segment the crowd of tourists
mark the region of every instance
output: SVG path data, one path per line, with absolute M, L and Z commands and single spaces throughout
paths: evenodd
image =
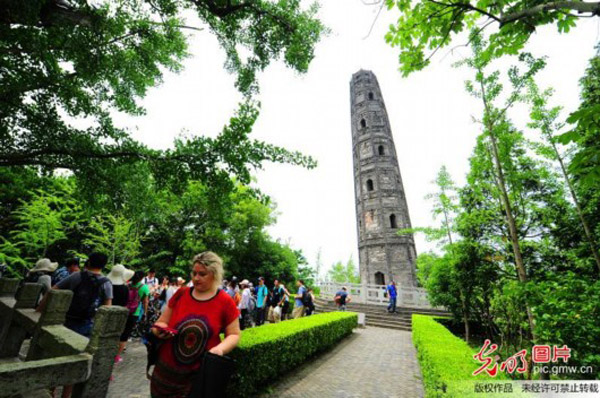
M 261 276 L 253 283 L 246 279 L 240 281 L 235 276 L 228 280 L 224 279 L 222 260 L 213 252 L 204 252 L 192 258 L 190 280 L 166 275 L 159 281 L 155 271 L 131 270 L 120 264 L 114 265 L 105 277 L 103 273 L 109 258 L 103 253 L 92 253 L 82 265 L 79 258 L 68 259 L 62 267 L 48 259 L 40 259 L 23 280 L 43 285 L 37 311 L 43 311 L 50 289 L 64 289 L 73 291 L 73 298 L 66 315 L 65 327 L 89 338 L 92 331 L 95 313 L 100 305 L 117 305 L 128 309 L 128 316 L 114 362 L 122 362 L 127 343 L 132 336 L 141 337 L 149 349 L 155 350 L 154 371 L 148 376 L 151 380 L 152 397 L 188 397 L 195 386 L 195 375 L 205 352 L 221 356 L 231 351 L 238 343 L 241 330 L 261 325 L 267 322 L 274 323 L 310 315 L 314 312 L 314 294 L 300 279 L 296 283 L 296 289 L 292 292 L 276 279 L 270 284 Z M 62 398 L 70 397 L 73 386 L 64 386 Z M 221 342 L 219 335 L 224 331 L 225 337 Z

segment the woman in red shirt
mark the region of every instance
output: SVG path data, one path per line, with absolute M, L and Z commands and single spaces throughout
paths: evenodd
M 240 339 L 239 312 L 232 298 L 226 293 L 218 288 L 223 279 L 223 271 L 222 260 L 213 252 L 203 252 L 193 258 L 191 275 L 194 287 L 181 287 L 173 296 L 155 325 L 159 327 L 177 329 L 176 335 L 154 327 L 150 330 L 158 337 L 166 340 L 159 350 L 159 355 L 151 379 L 151 394 L 153 398 L 166 397 L 187 397 L 192 387 L 191 380 L 193 375 L 200 370 L 202 354 L 206 351 L 219 355 L 225 355 L 235 348 Z M 219 335 L 222 331 L 226 335 L 222 342 Z

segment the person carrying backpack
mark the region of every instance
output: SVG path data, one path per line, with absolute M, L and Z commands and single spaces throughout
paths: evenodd
M 111 282 L 113 286 L 113 305 L 125 307 L 127 308 L 130 301 L 130 294 L 131 292 L 126 283 L 134 276 L 134 271 L 126 268 L 122 264 L 118 264 L 113 267 L 111 271 L 107 276 L 107 277 Z M 125 329 L 121 335 L 118 354 L 115 358 L 115 363 L 118 363 L 122 361 L 121 355 L 125 348 L 135 321 L 131 324 L 128 318 Z
M 258 281 L 258 285 L 256 289 L 256 299 L 257 303 L 256 307 L 257 307 L 256 325 L 259 326 L 263 324 L 265 319 L 265 313 L 267 309 L 267 301 L 269 292 L 267 287 L 265 285 L 264 278 L 259 276 Z
M 348 294 L 347 289 L 344 285 L 341 290 L 337 292 L 334 298 L 334 300 L 337 306 L 339 311 L 346 311 L 346 306 L 351 300 L 351 299 Z
M 143 336 L 147 330 L 149 330 L 148 318 L 149 310 L 149 304 L 151 292 L 151 288 L 143 282 L 144 275 L 144 271 L 136 271 L 132 278 L 129 286 L 130 290 L 129 300 L 127 306 L 131 318 L 132 315 L 134 319 L 133 326 L 134 328 L 138 323 L 134 336 Z
M 306 316 L 309 316 L 313 314 L 315 310 L 314 301 L 313 290 L 314 289 L 310 288 L 305 295 L 305 300 L 304 304 L 306 308 L 305 313 Z
M 74 292 L 70 307 L 67 312 L 65 326 L 70 329 L 89 338 L 93 324 L 93 318 L 99 305 L 112 305 L 113 291 L 112 285 L 109 279 L 102 275 L 102 270 L 106 265 L 108 258 L 105 254 L 99 253 L 92 253 L 86 263 L 84 271 L 74 273 L 61 281 L 53 287 L 60 290 L 70 290 Z
M 52 278 L 52 287 L 75 272 L 80 272 L 80 259 L 76 257 L 68 259 L 65 263 L 65 266 L 59 268 L 53 273 Z
M 102 275 L 102 270 L 107 265 L 108 257 L 102 253 L 92 253 L 89 257 L 85 265 L 85 269 L 80 272 L 75 272 L 55 285 L 52 289 L 66 290 L 70 290 L 74 293 L 69 309 L 66 314 L 65 327 L 66 327 L 86 337 L 90 337 L 95 313 L 100 304 L 112 306 L 113 292 L 112 284 L 108 278 Z M 63 398 L 67 398 L 71 396 L 73 385 L 67 385 L 63 387 Z M 43 307 L 44 303 L 39 307 Z
M 285 294 L 284 289 L 280 286 L 279 281 L 275 278 L 273 288 L 271 294 L 269 311 L 268 312 L 268 318 L 269 322 L 276 323 L 281 321 L 282 309 Z

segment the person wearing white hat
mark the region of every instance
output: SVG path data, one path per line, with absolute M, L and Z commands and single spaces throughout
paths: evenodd
M 107 276 L 107 277 L 111 282 L 113 286 L 113 299 L 112 304 L 124 307 L 127 307 L 130 290 L 126 283 L 134 276 L 134 271 L 126 268 L 120 264 L 116 264 Z M 126 326 L 120 338 L 119 350 L 117 355 L 115 358 L 115 363 L 118 363 L 122 361 L 121 355 L 124 350 L 133 326 L 127 325 Z
M 240 329 L 243 330 L 250 325 L 250 319 L 249 306 L 251 298 L 251 293 L 249 287 L 249 281 L 245 278 L 240 284 L 242 290 L 241 299 L 238 308 L 240 309 L 241 315 Z
M 52 275 L 58 266 L 58 262 L 51 262 L 48 258 L 44 258 L 37 261 L 34 267 L 28 273 L 24 280 L 27 283 L 38 283 L 42 285 L 42 289 L 39 300 L 50 290 L 52 283 Z

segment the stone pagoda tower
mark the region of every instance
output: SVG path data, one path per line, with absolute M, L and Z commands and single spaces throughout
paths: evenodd
M 416 287 L 416 272 L 415 268 L 416 252 L 412 235 L 398 236 L 397 231 L 402 228 L 411 228 L 410 218 L 390 125 L 382 94 L 376 76 L 370 71 L 360 70 L 353 75 L 350 84 L 351 115 L 355 196 L 358 235 L 359 263 L 361 281 L 371 284 L 386 284 L 394 279 L 399 287 Z

